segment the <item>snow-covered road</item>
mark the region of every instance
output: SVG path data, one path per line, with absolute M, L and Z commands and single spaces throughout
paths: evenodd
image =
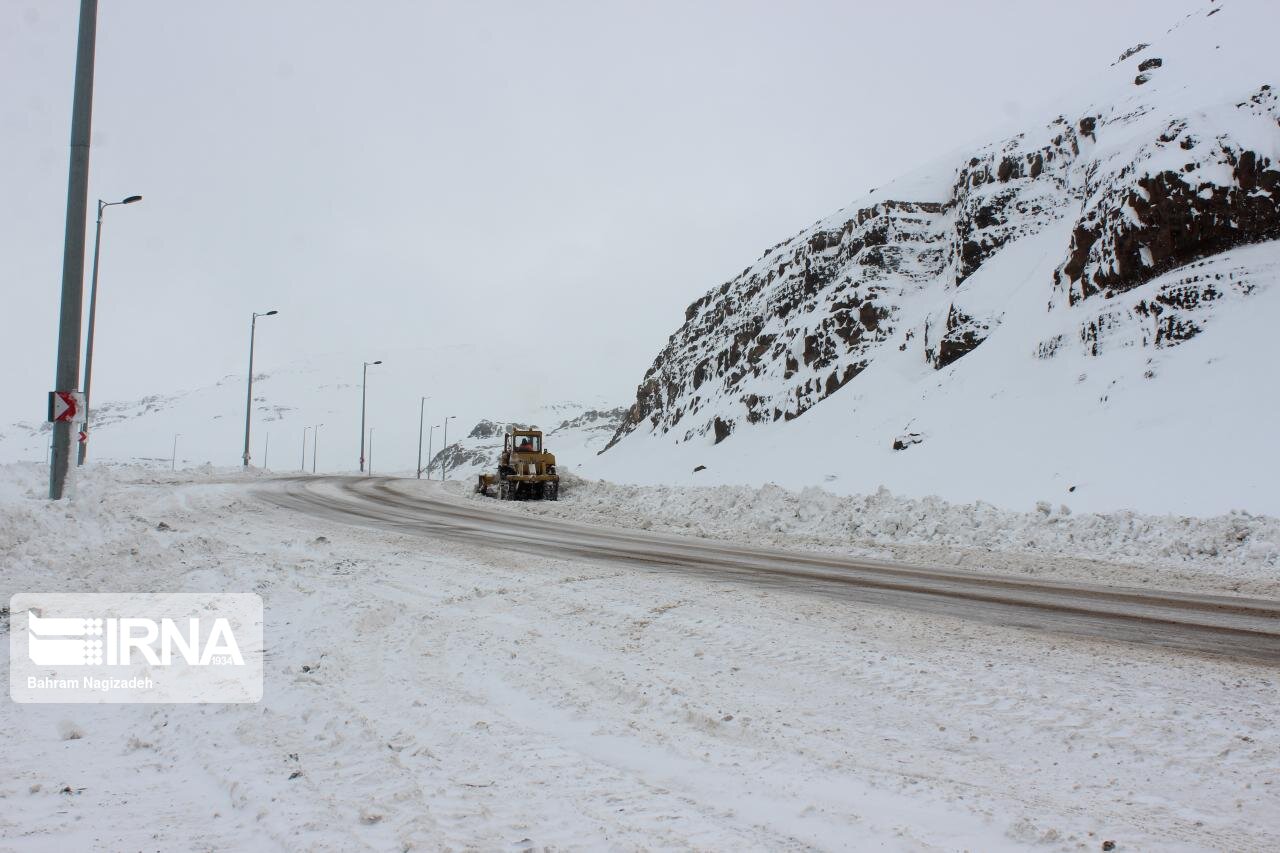
M 1143 645 L 1053 634 L 688 573 L 540 555 L 408 530 L 343 524 L 271 505 L 253 493 L 269 483 L 234 473 L 89 469 L 73 502 L 45 502 L 40 466 L 0 466 L 0 580 L 5 590 L 257 592 L 265 602 L 267 651 L 264 699 L 257 705 L 68 706 L 0 704 L 5 773 L 0 776 L 0 849 L 606 850 L 1099 850 L 1104 840 L 1128 850 L 1273 850 L 1280 847 L 1280 684 L 1275 666 Z
M 986 622 L 1159 645 L 1280 663 L 1280 602 L 1265 599 L 1183 593 L 1026 579 L 986 573 L 921 567 L 773 549 L 638 530 L 610 529 L 551 517 L 510 512 L 452 496 L 437 482 L 388 478 L 302 477 L 275 481 L 257 491 L 269 502 L 331 520 L 515 549 L 544 556 L 582 558 L 596 563 L 668 568 L 712 578 L 850 598 L 860 601 L 981 620 Z

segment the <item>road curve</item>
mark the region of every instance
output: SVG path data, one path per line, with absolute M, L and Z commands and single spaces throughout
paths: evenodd
M 594 526 L 520 512 L 517 508 L 464 500 L 423 481 L 376 477 L 299 477 L 275 480 L 256 489 L 259 497 L 273 504 L 331 521 L 516 550 L 548 557 L 580 559 L 695 574 L 706 577 L 803 591 L 1010 626 L 1161 646 L 1280 665 L 1280 601 L 1033 580 L 856 559 L 837 555 L 744 546 L 731 542 Z

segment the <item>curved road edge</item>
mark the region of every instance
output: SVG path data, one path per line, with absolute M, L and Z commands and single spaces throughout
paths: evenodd
M 330 521 L 520 551 L 546 557 L 606 562 L 651 570 L 676 570 L 722 581 L 735 581 L 848 598 L 862 602 L 977 620 L 987 623 L 1175 648 L 1273 664 L 1280 663 L 1280 601 L 1045 581 L 857 559 L 830 554 L 784 550 L 629 529 L 607 528 L 479 504 L 452 496 L 432 482 L 381 477 L 314 476 L 278 479 L 253 490 L 268 503 Z

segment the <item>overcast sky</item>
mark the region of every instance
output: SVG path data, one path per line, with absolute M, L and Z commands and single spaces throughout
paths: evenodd
M 766 248 L 898 174 L 1036 114 L 1035 105 L 1108 65 L 1125 47 L 1158 35 L 1201 0 L 794 2 L 407 2 L 105 0 L 100 8 L 90 199 L 144 194 L 144 203 L 106 211 L 94 394 L 101 400 L 190 388 L 243 369 L 250 311 L 280 310 L 262 344 L 269 359 L 305 359 L 308 354 L 488 339 L 515 358 L 550 358 L 576 388 L 591 387 L 624 403 L 691 301 L 738 272 Z M 3 136 L 0 254 L 4 421 L 40 418 L 54 372 L 77 3 L 72 0 L 0 0 L 0 132 Z

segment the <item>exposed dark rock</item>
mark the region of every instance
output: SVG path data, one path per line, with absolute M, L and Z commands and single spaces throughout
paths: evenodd
M 1048 340 L 1040 342 L 1037 348 L 1036 356 L 1040 359 L 1048 359 L 1053 357 L 1061 348 L 1065 340 L 1063 335 L 1056 335 Z
M 1147 48 L 1150 45 L 1146 43 L 1141 43 L 1129 48 L 1123 52 L 1113 64 L 1117 64 L 1125 60 Z
M 1109 297 L 1134 288 L 1170 270 L 1241 244 L 1280 238 L 1280 172 L 1270 158 L 1253 151 L 1234 149 L 1223 141 L 1192 166 L 1197 172 L 1201 165 L 1224 165 L 1231 168 L 1233 185 L 1210 184 L 1186 172 L 1163 171 L 1155 174 L 1138 174 L 1126 180 L 1100 185 L 1073 233 L 1067 260 L 1058 272 L 1059 284 L 1067 289 L 1071 304 L 1099 293 Z
M 719 444 L 731 434 L 733 426 L 732 422 L 726 422 L 717 416 L 713 420 L 713 426 L 715 439 L 715 443 Z
M 927 323 L 925 330 L 925 357 L 936 369 L 941 369 L 953 363 L 976 348 L 985 340 L 989 333 L 989 326 L 964 313 L 952 303 L 948 310 L 943 328 L 940 333 L 934 330 Z M 937 336 L 936 343 L 931 343 L 933 335 Z
M 1163 62 L 1162 58 L 1152 57 L 1139 64 L 1138 69 L 1139 72 L 1145 72 L 1162 66 Z
M 573 418 L 564 420 L 556 427 L 548 432 L 547 436 L 552 436 L 562 431 L 576 429 L 587 429 L 605 431 L 611 433 L 615 431 L 626 415 L 628 410 L 624 407 L 618 407 L 613 409 L 601 410 L 590 409 Z
M 944 211 L 941 203 L 905 202 L 889 199 L 853 212 L 841 222 L 820 224 L 807 232 L 771 248 L 757 264 L 688 307 L 686 324 L 672 336 L 637 390 L 637 398 L 610 445 L 647 420 L 657 429 L 669 429 L 685 411 L 678 399 L 711 388 L 711 396 L 741 398 L 733 390 L 747 378 L 780 374 L 788 386 L 747 406 L 746 419 L 753 423 L 797 416 L 851 379 L 862 368 L 834 367 L 859 355 L 894 334 L 893 289 L 881 285 L 890 275 L 924 281 L 941 272 L 946 262 L 945 234 L 940 227 Z M 723 412 L 722 422 L 735 420 Z M 715 426 L 709 420 L 704 434 Z
M 496 464 L 497 453 L 500 447 L 494 446 L 489 447 L 467 448 L 460 441 L 449 445 L 434 454 L 428 463 L 424 467 L 424 473 L 430 471 L 441 472 L 441 465 L 447 465 L 447 470 L 451 471 L 468 466 L 477 465 L 486 468 Z
M 481 419 L 473 428 L 468 435 L 469 438 L 486 439 L 501 435 L 506 425 L 491 421 L 486 419 Z
M 904 450 L 911 446 L 919 444 L 923 442 L 923 436 L 918 433 L 906 433 L 896 438 L 892 445 L 892 449 L 896 451 Z

